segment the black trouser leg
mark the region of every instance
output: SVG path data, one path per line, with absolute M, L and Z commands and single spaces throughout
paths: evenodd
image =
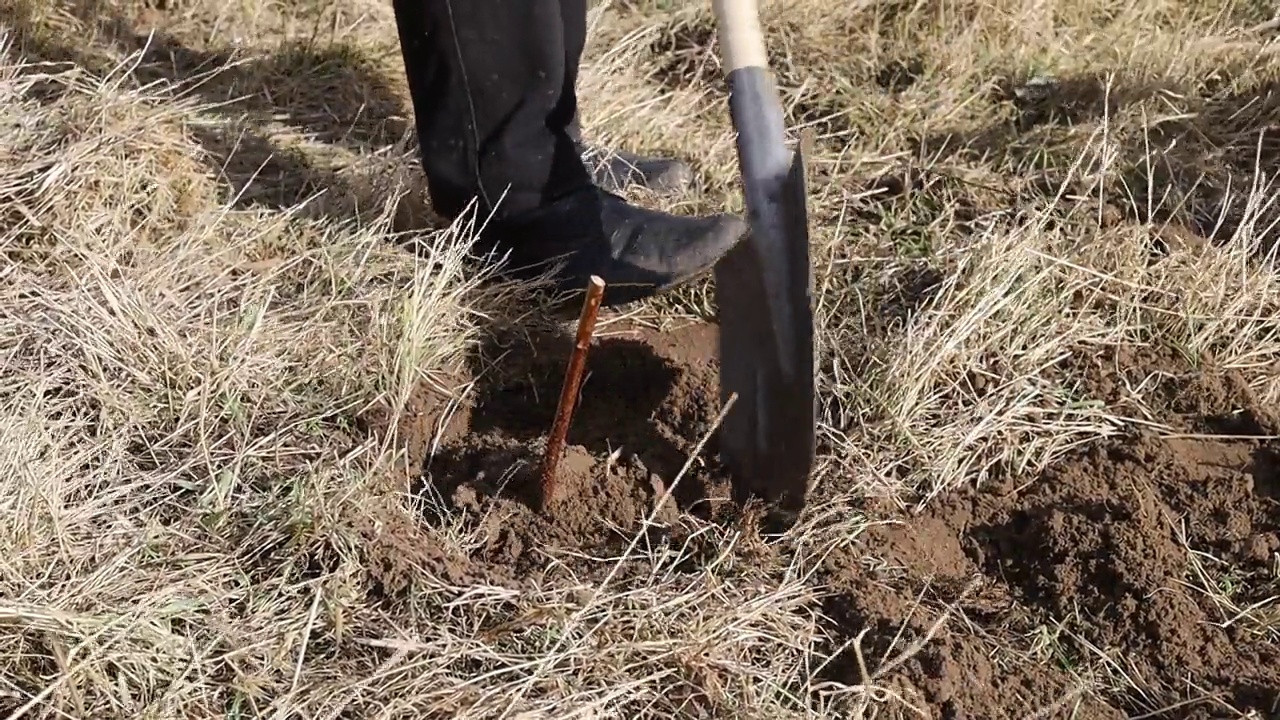
M 585 35 L 585 0 L 394 0 L 393 4 L 429 192 L 436 211 L 452 219 L 475 197 L 483 216 L 496 209 L 500 218 L 537 208 L 591 183 L 591 178 L 567 129 L 577 112 L 573 85 Z
M 587 20 L 588 0 L 561 0 L 561 14 L 565 41 L 566 67 L 563 97 L 568 98 L 572 105 L 572 114 L 568 130 L 572 139 L 576 142 L 581 142 L 581 129 L 577 109 L 576 95 L 578 74 L 581 61 L 584 52 L 587 34 Z

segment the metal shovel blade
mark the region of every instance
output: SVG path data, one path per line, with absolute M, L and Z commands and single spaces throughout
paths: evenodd
M 754 495 L 788 513 L 798 513 L 804 505 L 814 462 L 816 431 L 812 289 L 804 166 L 800 151 L 787 151 L 781 102 L 766 63 L 755 0 L 714 0 L 730 95 L 730 112 L 737 135 L 737 146 L 750 236 L 720 261 L 714 271 L 720 327 L 721 403 L 736 394 L 735 406 L 728 411 L 719 433 L 720 454 L 731 474 L 736 494 L 741 500 Z

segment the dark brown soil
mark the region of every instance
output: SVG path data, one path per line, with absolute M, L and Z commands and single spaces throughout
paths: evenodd
M 697 444 L 710 430 L 718 409 L 715 328 L 693 325 L 662 332 L 633 326 L 602 328 L 588 355 L 587 368 L 557 474 L 558 486 L 551 507 L 542 509 L 537 472 L 556 407 L 572 342 L 570 332 L 545 332 L 532 335 L 499 335 L 486 344 L 470 369 L 475 381 L 467 406 L 450 409 L 444 395 L 426 390 L 412 400 L 401 434 L 410 457 L 423 458 L 423 480 L 416 488 L 427 523 L 461 520 L 464 529 L 481 531 L 483 546 L 467 558 L 452 558 L 445 568 L 452 577 L 515 585 L 539 579 L 547 564 L 542 550 L 548 547 L 606 553 L 622 551 L 642 529 L 650 541 L 667 540 L 681 511 L 707 519 L 727 516 L 729 491 L 717 463 L 712 441 L 673 486 Z M 658 502 L 673 487 L 665 503 Z
M 849 545 L 830 550 L 818 579 L 832 589 L 824 607 L 832 634 L 844 643 L 867 631 L 859 645 L 868 673 L 891 664 L 882 676 L 865 678 L 851 646 L 821 671 L 826 680 L 884 687 L 934 718 L 1229 718 L 1252 710 L 1261 719 L 1280 719 L 1280 604 L 1270 599 L 1280 594 L 1280 442 L 1257 437 L 1280 433 L 1280 424 L 1232 374 L 1196 370 L 1176 354 L 1134 353 L 1085 356 L 1063 370 L 1085 379 L 1088 394 L 1124 411 L 1131 388 L 1142 387 L 1178 434 L 1140 433 L 1088 445 L 1036 477 L 1010 477 L 938 498 L 916 514 L 881 505 L 867 509 L 876 524 Z M 538 510 L 534 473 L 555 406 L 570 345 L 569 334 L 504 339 L 487 346 L 472 370 L 471 404 L 444 422 L 439 399 L 424 393 L 402 433 L 418 458 L 431 454 L 419 486 L 425 524 L 460 523 L 483 539 L 466 558 L 422 547 L 422 538 L 398 540 L 383 553 L 387 588 L 408 582 L 425 562 L 457 583 L 480 581 L 517 587 L 553 571 L 541 551 L 550 545 L 599 555 L 618 552 L 639 533 L 644 542 L 662 542 L 679 533 L 681 511 L 718 521 L 739 522 L 710 443 L 681 481 L 672 504 L 655 506 L 716 416 L 715 328 L 694 326 L 661 333 L 640 328 L 606 337 L 593 346 L 561 473 L 559 498 L 548 513 Z M 949 618 L 918 651 L 894 661 L 929 633 L 949 606 Z
M 1148 715 L 1163 718 L 1228 718 L 1253 710 L 1258 718 L 1280 718 L 1280 614 L 1274 604 L 1280 592 L 1280 443 L 1240 435 L 1275 435 L 1278 424 L 1231 374 L 1196 373 L 1177 357 L 1111 356 L 1075 369 L 1087 376 L 1092 395 L 1122 405 L 1124 387 L 1136 387 L 1156 370 L 1167 374 L 1161 388 L 1175 436 L 1146 432 L 1096 443 L 1073 454 L 1036 478 L 1008 478 L 985 487 L 940 498 L 915 515 L 881 514 L 902 523 L 873 526 L 859 546 L 828 560 L 829 579 L 841 590 L 829 603 L 830 613 L 843 628 L 872 627 L 867 658 L 879 658 L 905 618 L 914 616 L 890 657 L 928 630 L 940 612 L 915 607 L 918 592 L 954 605 L 957 611 L 936 639 L 903 665 L 896 679 L 902 690 L 913 690 L 938 718 L 1028 717 L 1036 709 L 1056 708 L 1038 717 L 1117 718 Z M 869 574 L 859 561 L 869 552 L 883 559 L 885 569 Z M 838 672 L 846 683 L 859 681 L 856 664 L 847 661 Z M 1255 616 L 1236 617 L 1255 602 L 1264 604 Z

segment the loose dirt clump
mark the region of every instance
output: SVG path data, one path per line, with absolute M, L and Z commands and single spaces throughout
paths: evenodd
M 1228 717 L 1232 708 L 1272 719 L 1280 712 L 1280 577 L 1280 448 L 1274 416 L 1257 406 L 1244 383 L 1229 373 L 1194 370 L 1180 357 L 1145 351 L 1115 354 L 1080 364 L 1089 394 L 1120 407 L 1146 382 L 1149 405 L 1160 410 L 1169 431 L 1146 430 L 1086 446 L 1034 478 L 1006 478 L 935 500 L 916 516 L 885 511 L 894 522 L 872 526 L 856 551 L 830 557 L 827 568 L 840 591 L 828 604 L 829 613 L 842 627 L 870 629 L 864 653 L 871 668 L 929 632 L 941 612 L 916 599 L 938 599 L 952 617 L 914 657 L 904 658 L 894 688 L 945 718 L 1022 717 L 1046 708 L 1045 717 L 1127 717 L 1179 706 L 1158 717 L 1197 718 Z M 836 672 L 843 681 L 856 682 L 861 671 L 852 659 Z M 879 556 L 884 564 L 869 570 L 856 562 L 864 548 Z

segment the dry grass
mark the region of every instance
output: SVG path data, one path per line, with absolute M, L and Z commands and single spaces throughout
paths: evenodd
M 386 241 L 390 232 L 422 221 L 421 192 L 389 4 L 370 0 L 285 3 L 183 1 L 165 12 L 126 3 L 0 3 L 0 351 L 6 364 L 0 402 L 0 710 L 12 717 L 671 717 L 695 707 L 719 717 L 911 716 L 910 704 L 876 674 L 862 687 L 825 682 L 820 671 L 830 645 L 809 574 L 825 554 L 854 540 L 865 523 L 850 505 L 866 493 L 917 503 L 993 471 L 1039 469 L 1073 446 L 1152 419 L 1139 387 L 1124 406 L 1101 407 L 1055 368 L 1065 358 L 1109 346 L 1164 343 L 1242 373 L 1267 401 L 1280 400 L 1280 289 L 1270 255 L 1278 213 L 1268 177 L 1280 159 L 1280 43 L 1265 3 L 1249 0 L 1107 2 L 771 2 L 767 7 L 772 44 L 795 124 L 815 130 L 811 198 L 819 286 L 824 506 L 771 552 L 791 573 L 768 572 L 737 556 L 742 534 L 708 525 L 701 536 L 720 560 L 684 574 L 679 551 L 645 551 L 648 573 L 606 586 L 563 578 L 520 591 L 440 572 L 427 546 L 466 550 L 463 529 L 419 527 L 402 496 L 405 478 L 394 438 L 373 439 L 359 420 L 378 405 L 399 413 L 419 382 L 446 382 L 491 315 L 509 315 L 523 289 L 488 284 L 465 267 L 465 227 L 419 233 L 415 254 Z M 582 92 L 588 128 L 605 142 L 696 157 L 701 191 L 678 202 L 683 211 L 737 206 L 735 164 L 705 3 L 635 0 L 598 13 Z M 380 600 L 379 575 L 391 558 L 416 578 L 411 598 L 393 605 Z M 711 311 L 702 285 L 648 306 L 659 317 Z

